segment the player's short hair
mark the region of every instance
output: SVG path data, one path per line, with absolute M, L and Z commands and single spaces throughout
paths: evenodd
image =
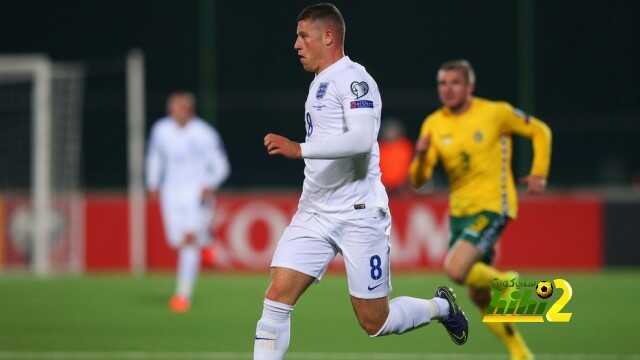
M 334 4 L 328 3 L 320 3 L 308 6 L 301 11 L 297 18 L 297 21 L 308 20 L 314 21 L 319 20 L 331 23 L 336 29 L 340 37 L 341 42 L 344 43 L 346 31 L 346 27 L 344 19 L 340 11 Z
M 169 105 L 174 99 L 179 98 L 183 98 L 188 101 L 193 109 L 195 109 L 196 104 L 196 100 L 195 95 L 191 92 L 186 91 L 182 90 L 172 92 L 168 97 L 167 100 L 167 108 Z
M 445 62 L 440 66 L 439 71 L 454 70 L 458 70 L 462 72 L 465 79 L 469 84 L 475 84 L 476 80 L 475 73 L 472 66 L 468 60 L 462 59 L 455 60 L 450 60 Z

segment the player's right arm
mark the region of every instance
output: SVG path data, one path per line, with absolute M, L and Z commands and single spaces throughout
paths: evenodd
M 412 186 L 416 189 L 418 189 L 431 179 L 433 172 L 438 160 L 437 152 L 435 147 L 432 143 L 432 135 L 428 119 L 427 117 L 421 128 L 419 139 L 417 140 L 416 145 L 414 158 L 411 164 L 410 169 L 409 178 Z
M 309 142 L 305 143 L 298 143 L 276 134 L 268 134 L 263 141 L 270 155 L 282 155 L 288 158 L 295 159 L 303 158 L 316 159 L 335 159 L 348 157 L 369 152 L 373 144 L 373 135 L 375 131 L 375 116 L 370 114 L 345 114 L 345 122 L 348 130 L 340 135 L 336 135 L 319 142 L 313 143 Z
M 328 160 L 346 158 L 370 152 L 376 139 L 377 125 L 379 121 L 381 102 L 375 81 L 357 72 L 348 72 L 340 82 L 332 82 L 324 98 L 334 97 L 336 105 L 342 108 L 343 117 L 339 119 L 333 118 L 327 118 L 328 121 L 344 121 L 345 132 L 324 137 L 317 141 L 309 141 L 302 143 L 297 143 L 276 134 L 268 134 L 263 141 L 270 155 L 282 155 L 288 158 L 323 159 Z M 365 84 L 367 90 L 361 95 L 356 95 L 350 88 L 352 83 Z
M 354 111 L 352 112 L 345 112 L 345 122 L 348 130 L 342 134 L 333 136 L 316 143 L 310 142 L 301 144 L 301 156 L 304 158 L 317 159 L 335 159 L 349 157 L 370 152 L 374 142 L 374 138 L 376 118 L 372 111 L 368 111 L 359 113 Z
M 164 170 L 163 157 L 161 146 L 158 126 L 159 124 L 153 126 L 151 133 L 147 150 L 146 165 L 146 182 L 147 188 L 151 196 L 156 196 L 159 189 L 162 178 L 163 170 Z
M 339 159 L 369 153 L 377 137 L 377 131 L 382 105 L 377 86 L 374 80 L 368 76 L 357 71 L 349 71 L 344 74 L 341 79 L 334 81 L 327 91 L 326 97 L 333 97 L 342 108 L 343 118 L 337 121 L 344 121 L 345 132 L 321 138 L 321 141 L 310 141 L 301 144 L 301 157 L 311 159 Z M 362 86 L 363 93 L 359 94 L 352 87 L 354 83 Z

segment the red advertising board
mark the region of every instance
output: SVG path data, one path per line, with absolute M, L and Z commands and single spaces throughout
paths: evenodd
M 129 264 L 129 226 L 128 203 L 125 195 L 94 195 L 87 197 L 85 204 L 85 252 L 85 269 L 90 270 L 128 270 Z
M 6 194 L 0 194 L 0 268 L 20 270 L 28 269 L 33 262 L 36 255 L 36 247 L 35 243 L 36 233 L 35 229 L 36 217 L 30 197 L 26 195 Z M 72 270 L 79 261 L 81 250 L 82 229 L 78 227 L 78 221 L 73 221 L 74 209 L 84 209 L 81 201 L 76 202 L 79 197 L 69 196 L 60 196 L 53 201 L 52 207 L 47 214 L 48 220 L 48 241 L 45 248 L 47 260 L 52 271 L 65 271 Z
M 499 266 L 520 269 L 544 268 L 563 269 L 594 269 L 602 266 L 602 211 L 599 199 L 591 197 L 547 196 L 538 198 L 524 198 L 521 202 L 519 218 L 510 224 L 499 244 L 497 261 Z M 220 194 L 216 204 L 216 216 L 212 231 L 219 270 L 266 271 L 277 241 L 297 208 L 298 194 L 267 195 L 258 193 Z M 416 196 L 393 199 L 390 204 L 393 218 L 392 237 L 392 262 L 394 270 L 439 270 L 448 247 L 448 229 L 447 198 L 442 196 Z M 122 196 L 101 197 L 89 196 L 86 202 L 86 268 L 90 270 L 126 270 L 128 266 L 128 218 L 126 197 Z M 175 253 L 166 244 L 158 203 L 149 203 L 147 209 L 147 265 L 152 270 L 172 269 L 175 265 Z M 333 266 L 340 268 L 340 260 Z

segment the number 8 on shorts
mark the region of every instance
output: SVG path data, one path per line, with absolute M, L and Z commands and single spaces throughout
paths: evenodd
M 370 259 L 370 263 L 371 269 L 370 273 L 373 280 L 377 280 L 381 278 L 382 274 L 382 270 L 381 268 L 382 262 L 381 258 L 377 255 L 373 255 Z

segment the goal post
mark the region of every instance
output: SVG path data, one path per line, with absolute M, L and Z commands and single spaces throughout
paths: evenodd
M 18 55 L 0 55 L 0 159 L 0 223 L 4 232 L 0 234 L 0 271 L 27 270 L 39 275 L 62 272 L 83 272 L 85 263 L 84 194 L 81 187 L 82 123 L 85 82 L 98 79 L 122 86 L 111 93 L 102 96 L 126 95 L 126 112 L 122 115 L 126 116 L 128 175 L 129 270 L 135 274 L 144 274 L 146 267 L 146 211 L 144 177 L 145 126 L 145 65 L 142 50 L 131 50 L 128 55 L 88 62 L 91 72 L 85 72 L 85 66 L 73 63 L 54 62 L 44 54 Z
M 140 50 L 134 49 L 128 53 L 126 66 L 127 108 L 128 148 L 128 195 L 129 217 L 129 235 L 130 269 L 133 274 L 138 275 L 144 274 L 146 267 L 146 224 L 144 172 L 145 128 L 145 70 L 144 55 Z
M 81 222 L 82 199 L 79 193 L 79 179 L 83 78 L 83 69 L 79 65 L 54 63 L 45 55 L 0 55 L 0 104 L 3 150 L 0 159 L 6 171 L 0 181 L 0 191 L 3 195 L 3 213 L 8 211 L 9 203 L 13 202 L 11 218 L 6 225 L 12 241 L 11 246 L 29 269 L 39 275 L 45 275 L 55 270 L 68 271 L 81 270 L 82 240 Z M 3 258 L 7 263 L 10 253 L 3 248 Z

